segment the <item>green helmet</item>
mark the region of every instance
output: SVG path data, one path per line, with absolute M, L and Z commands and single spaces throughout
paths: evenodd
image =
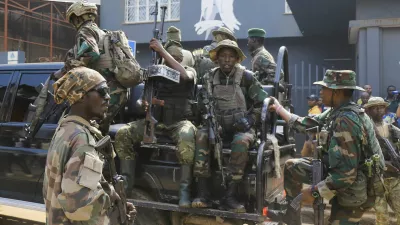
M 71 22 L 71 19 L 72 15 L 81 16 L 87 14 L 93 14 L 97 16 L 97 8 L 96 4 L 83 1 L 79 1 L 74 3 L 67 9 L 66 16 L 67 21 Z

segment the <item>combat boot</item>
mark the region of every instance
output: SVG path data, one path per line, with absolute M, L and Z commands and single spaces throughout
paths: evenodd
M 236 182 L 230 181 L 228 185 L 227 191 L 222 201 L 223 205 L 230 211 L 238 213 L 245 213 L 246 211 L 245 207 L 243 205 L 239 203 L 237 199 L 238 187 L 239 182 Z
M 187 208 L 191 206 L 190 195 L 190 190 L 192 179 L 192 165 L 184 164 L 186 165 L 181 165 L 181 177 L 180 181 L 179 200 L 179 207 L 182 207 Z
M 134 185 L 135 179 L 135 174 L 136 160 L 122 160 L 121 158 L 120 163 L 121 175 L 123 176 L 125 181 L 126 181 L 125 185 L 126 195 L 129 196 L 131 195 Z
M 267 215 L 267 217 L 271 219 L 273 221 L 279 222 L 283 222 L 287 224 L 288 225 L 300 225 L 302 224 L 301 219 L 301 209 L 297 210 L 294 209 L 290 204 L 292 200 L 289 196 L 287 199 L 288 204 L 287 205 L 287 209 L 285 210 L 268 210 Z
M 192 207 L 195 208 L 210 208 L 211 206 L 209 190 L 208 185 L 208 178 L 200 177 L 198 178 L 197 189 L 197 196 L 192 203 Z

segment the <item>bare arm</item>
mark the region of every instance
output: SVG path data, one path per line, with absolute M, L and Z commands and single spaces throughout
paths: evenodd
M 166 64 L 171 68 L 176 70 L 180 73 L 180 77 L 182 81 L 193 81 L 194 79 L 194 75 L 186 72 L 185 68 L 168 53 L 163 47 L 159 41 L 153 38 L 150 42 L 150 48 L 157 52 L 163 58 L 164 58 Z

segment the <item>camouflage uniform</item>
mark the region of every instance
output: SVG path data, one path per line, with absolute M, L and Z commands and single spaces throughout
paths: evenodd
M 90 125 L 88 121 L 78 116 L 68 116 L 62 119 L 52 139 L 47 157 L 46 164 L 43 187 L 43 194 L 46 207 L 46 224 L 50 225 L 73 224 L 86 224 L 107 225 L 112 224 L 109 217 L 112 212 L 112 202 L 116 200 L 113 196 L 117 196 L 114 189 L 104 178 L 102 173 L 103 167 L 103 162 L 102 158 L 95 149 L 96 139 L 102 133 Z M 54 84 L 55 94 L 55 102 L 60 103 L 67 99 L 72 104 L 80 99 L 91 89 L 105 81 L 103 77 L 95 71 L 84 68 L 77 68 L 72 70 L 65 76 Z
M 179 199 L 179 206 L 184 207 L 189 207 L 191 203 L 189 199 L 192 174 L 192 170 L 194 151 L 196 127 L 188 120 L 193 116 L 191 104 L 193 89 L 196 82 L 196 73 L 194 69 L 189 67 L 184 67 L 188 73 L 193 75 L 193 81 L 185 81 L 181 79 L 179 84 L 166 80 L 162 82 L 157 82 L 157 98 L 164 101 L 163 106 L 153 104 L 154 108 L 153 115 L 158 122 L 156 125 L 156 134 L 169 136 L 177 145 L 177 156 L 181 165 L 181 170 Z M 139 147 L 143 139 L 144 131 L 144 120 L 131 122 L 119 129 L 115 137 L 115 149 L 117 153 L 122 161 L 135 161 L 135 148 Z M 166 51 L 176 59 L 182 60 L 183 56 L 182 49 L 178 46 L 173 44 L 166 46 Z M 134 167 L 133 164 L 129 170 L 121 166 L 121 173 L 128 177 L 128 187 L 133 186 L 134 176 Z
M 321 133 L 322 157 L 323 163 L 327 171 L 324 171 L 327 177 L 316 185 L 319 193 L 323 198 L 329 201 L 332 206 L 330 218 L 331 223 L 343 225 L 358 224 L 364 212 L 374 205 L 375 196 L 370 196 L 367 187 L 367 182 L 366 171 L 362 167 L 366 158 L 371 156 L 367 156 L 367 148 L 377 152 L 383 160 L 383 156 L 376 138 L 372 121 L 356 103 L 350 102 L 345 102 L 339 107 L 334 109 L 328 110 L 321 114 L 313 117 L 302 117 L 292 114 L 288 125 L 298 132 L 305 132 L 305 129 L 317 126 L 323 127 Z M 285 163 L 284 176 L 284 185 L 287 195 L 287 199 L 289 202 L 301 192 L 303 183 L 312 184 L 311 158 L 301 158 L 297 159 L 290 159 Z M 342 88 L 363 90 L 355 85 L 355 73 L 351 71 L 337 71 L 327 70 L 323 81 L 313 83 L 318 84 L 333 89 L 344 89 Z M 300 216 L 300 212 L 295 212 L 289 211 L 290 207 L 285 217 L 291 219 L 297 219 L 288 224 L 302 224 L 299 220 Z M 379 166 L 382 168 L 385 166 L 382 159 Z
M 275 78 L 275 72 L 277 66 L 273 57 L 265 48 L 266 47 L 262 46 L 250 53 L 252 57 L 251 63 L 253 72 L 257 72 L 256 74 L 257 78 L 262 84 L 266 85 L 270 84 L 274 84 Z M 248 30 L 248 34 L 249 38 L 253 37 L 264 38 L 266 33 L 263 29 L 253 28 Z M 284 79 L 283 73 L 281 73 L 280 80 Z
M 217 52 L 221 49 L 228 47 L 236 50 L 241 60 L 236 65 L 228 77 L 218 68 L 213 69 L 210 73 L 206 74 L 204 87 L 209 95 L 212 95 L 215 100 L 215 105 L 216 115 L 218 122 L 222 128 L 222 139 L 227 140 L 231 140 L 231 156 L 229 162 L 225 171 L 227 180 L 229 181 L 228 193 L 225 199 L 230 199 L 234 198 L 236 185 L 243 179 L 244 170 L 248 160 L 248 150 L 254 143 L 256 137 L 254 129 L 255 122 L 260 115 L 262 102 L 267 96 L 261 85 L 254 76 L 252 72 L 247 70 L 239 64 L 244 59 L 244 55 L 238 47 L 236 42 L 229 40 L 223 40 L 210 53 L 211 58 L 215 60 Z M 211 149 L 208 142 L 208 127 L 206 126 L 197 132 L 196 139 L 196 148 L 195 155 L 194 176 L 199 177 L 208 178 L 211 176 L 210 165 L 210 159 Z M 237 121 L 244 118 L 249 122 L 249 130 L 236 130 Z M 227 203 L 231 211 L 240 212 L 244 212 L 244 207 L 238 204 L 236 201 L 231 204 Z M 204 200 L 198 199 L 191 204 L 197 207 L 202 207 Z M 200 98 L 198 102 L 202 104 L 205 100 Z M 204 110 L 204 105 L 199 108 Z
M 70 52 L 65 62 L 68 68 L 72 68 L 77 65 L 84 66 L 94 69 L 101 73 L 106 79 L 111 92 L 110 106 L 109 106 L 106 118 L 100 123 L 100 129 L 103 134 L 107 134 L 110 125 L 113 119 L 125 105 L 127 100 L 127 89 L 116 80 L 115 75 L 112 71 L 113 68 L 106 68 L 109 63 L 107 58 L 103 57 L 105 52 L 102 45 L 105 33 L 106 32 L 99 28 L 95 22 L 91 20 L 86 21 L 78 28 L 76 38 L 76 43 L 74 47 Z M 142 82 L 142 79 L 140 75 L 140 67 L 138 63 L 134 61 L 132 77 L 136 75 L 138 84 Z M 67 17 L 69 18 L 79 10 L 74 8 L 74 5 L 82 4 L 87 5 L 92 5 L 89 3 L 84 3 L 76 2 L 67 10 Z
M 375 202 L 376 220 L 376 225 L 386 225 L 390 223 L 389 220 L 388 204 L 396 215 L 397 220 L 397 224 L 400 224 L 400 178 L 398 172 L 386 171 L 384 174 L 384 184 L 386 188 L 385 196 L 377 197 Z M 399 145 L 400 133 L 400 129 L 393 125 L 385 122 L 385 121 L 380 122 L 374 122 L 376 134 L 380 136 L 387 139 L 392 143 L 394 147 L 398 149 Z M 371 107 L 378 106 L 383 106 L 388 107 L 389 103 L 385 102 L 383 98 L 379 97 L 371 97 L 368 102 L 363 107 L 367 109 Z M 386 161 L 390 164 L 390 157 L 387 152 L 388 151 L 385 146 L 381 146 Z

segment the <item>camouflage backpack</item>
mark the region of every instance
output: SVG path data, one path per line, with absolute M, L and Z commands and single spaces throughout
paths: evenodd
M 133 55 L 131 47 L 129 45 L 128 40 L 124 32 L 120 30 L 116 31 L 112 31 L 104 30 L 105 33 L 103 39 L 101 37 L 98 45 L 100 50 L 102 50 L 105 54 L 101 54 L 99 62 L 96 66 L 98 68 L 107 68 L 114 73 L 117 80 L 121 85 L 127 88 L 133 87 L 140 83 L 140 77 L 136 73 L 140 70 L 139 65 Z

